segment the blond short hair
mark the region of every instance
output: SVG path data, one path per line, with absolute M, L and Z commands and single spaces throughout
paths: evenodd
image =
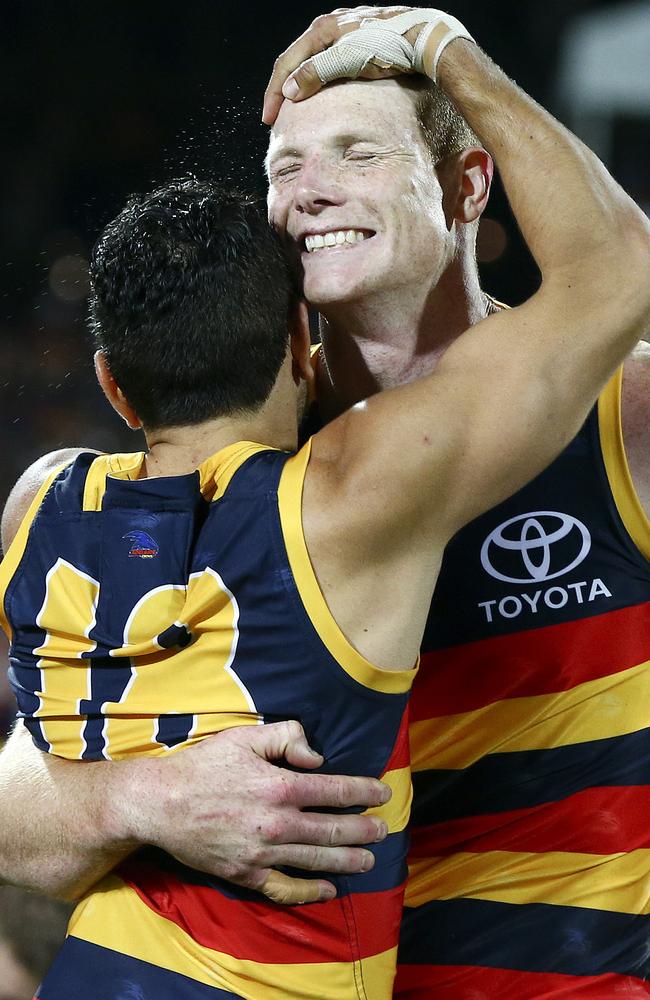
M 398 81 L 415 94 L 415 114 L 427 147 L 435 164 L 449 156 L 457 154 L 470 147 L 481 146 L 480 141 L 462 116 L 458 112 L 442 90 L 432 81 L 420 76 L 416 77 L 401 76 Z

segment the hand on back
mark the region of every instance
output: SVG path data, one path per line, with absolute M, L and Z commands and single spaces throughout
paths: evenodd
M 369 870 L 375 862 L 371 852 L 355 846 L 385 839 L 386 825 L 372 816 L 330 814 L 304 811 L 376 806 L 390 798 L 389 788 L 375 779 L 300 773 L 278 765 L 282 761 L 294 768 L 313 769 L 322 765 L 324 759 L 309 749 L 302 727 L 296 722 L 282 722 L 258 727 L 243 727 L 227 730 L 168 757 L 134 762 L 134 781 L 127 796 L 115 805 L 120 811 L 120 824 L 137 843 L 153 843 L 189 866 L 258 891 L 278 903 L 302 903 L 332 898 L 336 894 L 332 883 L 322 879 L 295 879 L 273 869 L 278 866 L 289 866 L 311 871 L 326 871 L 346 874 Z M 117 789 L 125 790 L 121 780 Z

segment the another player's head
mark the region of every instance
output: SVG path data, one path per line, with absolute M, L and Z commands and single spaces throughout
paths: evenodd
M 407 299 L 425 297 L 460 253 L 473 257 L 477 221 L 487 201 L 492 170 L 491 160 L 440 90 L 422 78 L 402 77 L 384 81 L 347 81 L 328 86 L 303 103 L 284 102 L 271 135 L 267 164 L 269 177 L 269 215 L 274 226 L 286 236 L 303 264 L 305 298 L 328 313 L 343 303 L 356 303 L 371 296 L 400 293 Z M 332 231 L 357 233 L 335 248 L 319 247 L 319 236 Z
M 290 326 L 299 301 L 279 239 L 269 226 L 262 206 L 249 197 L 209 182 L 186 179 L 169 183 L 148 194 L 133 196 L 117 217 L 103 231 L 95 247 L 91 265 L 90 323 L 99 353 L 98 375 L 106 392 L 107 378 L 114 383 L 108 395 L 112 402 L 124 398 L 129 407 L 122 413 L 134 427 L 141 423 L 147 430 L 189 425 L 259 410 L 270 397 L 281 369 L 289 356 Z

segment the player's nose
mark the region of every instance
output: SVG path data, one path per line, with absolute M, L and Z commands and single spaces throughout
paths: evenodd
M 335 205 L 341 205 L 345 200 L 345 193 L 337 167 L 323 156 L 315 156 L 303 162 L 294 191 L 294 203 L 298 212 L 313 214 L 317 214 L 325 208 Z

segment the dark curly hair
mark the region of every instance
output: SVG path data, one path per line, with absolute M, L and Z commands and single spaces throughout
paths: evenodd
M 103 350 L 114 378 L 146 428 L 189 425 L 215 417 L 258 408 L 266 401 L 277 378 L 288 344 L 288 320 L 298 297 L 278 238 L 270 228 L 261 202 L 236 190 L 191 177 L 172 181 L 148 194 L 132 196 L 120 214 L 106 226 L 94 248 L 91 265 L 90 325 L 97 346 Z

